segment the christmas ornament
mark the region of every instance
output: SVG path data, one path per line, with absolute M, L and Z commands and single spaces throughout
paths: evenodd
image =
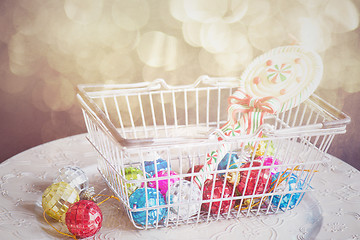
M 200 171 L 200 169 L 204 166 L 202 165 L 195 165 L 194 167 L 189 169 L 187 172 L 188 174 L 192 173 L 196 173 Z M 193 179 L 197 176 L 188 176 L 190 177 L 185 177 L 185 180 L 190 181 L 194 181 Z
M 140 209 L 144 208 L 157 207 L 165 205 L 165 201 L 163 195 L 157 190 L 153 188 L 138 188 L 129 198 L 129 204 L 131 209 Z M 142 211 L 132 211 L 131 214 L 135 222 L 142 225 L 146 225 L 148 224 L 152 225 L 163 219 L 167 212 L 167 208 L 156 208 L 151 210 L 146 209 Z
M 200 209 L 201 205 L 200 200 L 201 202 L 202 196 L 201 191 L 195 183 L 185 180 L 181 180 L 172 184 L 167 192 L 166 198 L 166 202 L 170 203 L 175 205 L 170 208 L 169 215 L 169 219 L 187 219 L 192 216 L 198 213 Z
M 263 156 L 256 159 L 262 162 L 263 162 L 263 166 L 272 166 L 270 169 L 269 167 L 270 171 L 271 175 L 272 175 L 276 174 L 279 170 L 279 168 L 275 166 L 277 166 L 281 164 L 281 162 L 279 160 L 274 157 L 270 156 L 264 157 L 266 156 Z
M 224 157 L 219 163 L 217 169 L 218 170 L 234 169 L 238 167 L 238 164 L 239 158 L 236 153 L 232 153 L 230 158 L 230 154 L 228 152 Z M 225 174 L 223 173 L 219 173 L 220 176 L 222 176 Z
M 47 188 L 44 192 L 42 196 L 42 206 L 46 214 L 51 217 L 57 220 L 63 221 L 66 213 L 70 205 L 75 202 L 79 201 L 79 195 L 77 190 L 69 184 L 65 182 L 59 182 L 53 184 Z
M 227 182 L 220 178 L 218 178 L 214 180 L 208 180 L 204 183 L 203 196 L 203 200 L 208 200 L 212 199 L 214 200 L 212 202 L 208 203 L 203 203 L 202 206 L 202 210 L 207 211 L 210 209 L 210 213 L 215 214 L 219 213 L 218 212 L 219 210 L 220 214 L 222 213 L 226 213 L 234 205 L 235 201 L 225 199 L 232 197 L 233 192 L 233 188 L 231 184 Z M 222 198 L 225 200 L 219 200 L 217 201 L 213 199 L 218 199 L 219 199 Z
M 272 198 L 271 202 L 275 208 L 280 208 L 281 210 L 292 209 L 299 204 L 302 198 L 304 193 L 300 192 L 291 193 L 292 190 L 293 191 L 299 190 L 303 190 L 303 183 L 300 181 L 298 181 L 298 177 L 294 174 L 291 174 L 291 175 L 287 172 L 281 174 L 281 176 L 279 172 L 272 176 L 272 187 L 277 184 L 279 184 L 275 187 L 274 192 L 279 193 L 279 195 L 274 195 Z M 290 193 L 288 193 L 284 195 L 283 193 L 287 192 L 290 191 Z M 279 176 L 280 175 L 280 179 L 278 180 Z
M 80 194 L 85 188 L 86 190 L 89 186 L 88 179 L 84 171 L 78 167 L 68 166 L 59 170 L 60 173 L 54 182 L 65 182 L 73 186 Z
M 150 181 L 148 185 L 152 188 L 157 188 L 165 197 L 165 195 L 168 190 L 168 186 L 172 184 L 180 179 L 179 177 L 171 178 L 170 178 L 168 174 L 168 170 L 162 170 L 152 176 L 155 178 L 167 177 L 166 179 Z M 176 172 L 169 170 L 170 176 L 178 175 Z
M 77 237 L 84 238 L 92 236 L 99 231 L 102 225 L 103 216 L 101 210 L 97 204 L 92 201 L 86 200 L 80 200 L 70 206 L 66 214 L 65 221 L 69 231 Z
M 129 197 L 136 189 L 137 189 L 143 186 L 143 184 L 140 180 L 145 179 L 144 178 L 143 172 L 140 169 L 132 167 L 127 167 L 129 168 L 125 168 L 125 178 L 128 180 L 138 180 L 140 181 L 136 182 L 126 183 L 127 193 Z
M 155 165 L 155 161 L 145 161 L 144 164 L 145 169 L 147 177 L 152 177 L 155 173 L 160 171 L 163 170 L 167 170 L 168 168 L 168 166 L 167 161 L 164 160 L 160 158 L 156 160 L 156 168 Z
M 240 181 L 238 185 L 236 187 L 239 192 L 241 195 L 245 195 L 262 194 L 267 192 L 270 187 L 271 183 L 270 174 L 270 170 L 268 169 L 250 169 L 248 170 L 240 171 Z M 256 167 L 261 167 L 262 163 L 258 161 L 252 161 L 254 162 L 249 162 L 241 166 L 240 169 Z

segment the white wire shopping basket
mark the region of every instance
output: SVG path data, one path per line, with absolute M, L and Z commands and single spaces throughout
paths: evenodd
M 227 120 L 227 99 L 236 89 L 237 79 L 229 78 L 211 78 L 203 75 L 193 85 L 179 86 L 169 86 L 162 79 L 149 82 L 130 84 L 102 85 L 79 85 L 78 90 L 78 98 L 82 106 L 89 140 L 99 153 L 98 168 L 108 185 L 120 200 L 134 226 L 141 229 L 176 226 L 182 224 L 190 224 L 253 215 L 270 214 L 289 210 L 299 204 L 304 194 L 312 189 L 310 183 L 322 163 L 335 135 L 345 133 L 350 118 L 321 99 L 314 94 L 302 104 L 285 112 L 265 116 L 264 122 L 255 134 L 232 138 L 224 136 L 219 142 L 219 129 Z M 215 168 L 205 171 L 199 171 L 219 148 L 226 153 L 217 162 Z

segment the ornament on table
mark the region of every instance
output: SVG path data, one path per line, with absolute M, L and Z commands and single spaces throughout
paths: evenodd
M 271 175 L 272 175 L 276 174 L 279 170 L 279 167 L 275 167 L 281 164 L 280 160 L 277 159 L 277 158 L 270 156 L 262 156 L 258 158 L 255 160 L 261 161 L 263 164 L 263 166 L 271 166 L 270 171 Z
M 97 204 L 92 201 L 86 200 L 81 200 L 71 205 L 66 213 L 65 222 L 67 226 L 69 231 L 77 237 L 82 238 L 90 237 L 97 233 L 100 229 L 102 225 L 103 218 L 101 210 Z
M 128 196 L 129 196 L 137 189 L 143 187 L 144 184 L 140 181 L 144 179 L 144 177 L 143 173 L 140 169 L 133 167 L 129 167 L 125 168 L 125 176 L 126 180 L 140 180 L 137 182 L 126 183 L 126 185 Z
M 212 200 L 211 202 L 202 204 L 202 210 L 207 211 L 210 209 L 210 213 L 215 214 L 219 213 L 222 214 L 222 213 L 226 213 L 234 206 L 235 202 L 236 201 L 228 200 L 220 200 L 216 201 L 216 199 L 220 199 L 220 198 L 224 199 L 232 197 L 233 192 L 233 188 L 231 184 L 227 182 L 220 178 L 216 178 L 215 180 L 208 180 L 204 183 L 203 194 L 203 200 Z
M 168 165 L 167 161 L 160 158 L 155 161 L 144 161 L 144 165 L 147 177 L 151 177 L 154 176 L 155 173 L 160 171 L 162 170 L 166 170 L 168 169 Z M 156 161 L 156 165 L 155 163 Z
M 239 192 L 241 195 L 245 195 L 262 194 L 267 192 L 270 187 L 271 184 L 270 171 L 269 169 L 250 169 L 253 167 L 261 167 L 262 163 L 258 161 L 253 161 L 245 164 L 240 167 L 240 169 L 251 168 L 247 170 L 240 171 L 240 181 L 238 185 L 236 187 Z
M 190 168 L 189 169 L 187 172 L 189 174 L 194 173 L 198 173 L 200 170 L 204 165 L 200 164 L 201 165 L 196 165 Z M 185 180 L 190 181 L 194 181 L 194 178 L 196 178 L 195 174 L 194 176 L 191 176 L 185 177 Z
M 235 169 L 239 167 L 240 163 L 239 162 L 239 158 L 237 154 L 235 153 L 231 153 L 231 157 L 230 158 L 230 153 L 226 153 L 226 154 L 218 164 L 217 170 Z M 220 176 L 222 176 L 225 174 L 223 173 L 219 173 Z
M 303 196 L 304 192 L 299 192 L 283 194 L 283 192 L 289 192 L 299 190 L 303 190 L 304 187 L 302 182 L 298 178 L 295 174 L 291 174 L 291 176 L 289 172 L 285 172 L 281 173 L 279 172 L 272 176 L 272 188 L 276 184 L 274 191 L 280 195 L 274 195 L 271 201 L 272 205 L 276 208 L 280 208 L 281 210 L 292 209 L 299 204 Z
M 170 208 L 169 215 L 169 219 L 173 219 L 176 220 L 179 216 L 179 219 L 187 219 L 192 216 L 198 213 L 200 209 L 201 205 L 200 200 L 201 202 L 202 196 L 201 191 L 195 183 L 185 180 L 180 180 L 171 185 L 167 193 L 166 198 L 166 202 L 170 203 L 175 205 Z
M 89 186 L 88 178 L 83 170 L 78 167 L 72 166 L 67 166 L 62 168 L 58 171 L 60 172 L 54 182 L 65 182 L 69 184 L 75 188 L 79 193 L 79 194 L 84 190 L 88 188 Z
M 165 197 L 165 195 L 168 190 L 169 185 L 173 184 L 175 182 L 180 180 L 180 178 L 178 177 L 171 178 L 170 176 L 173 176 L 179 175 L 175 172 L 170 170 L 160 170 L 160 171 L 154 174 L 153 177 L 154 178 L 168 177 L 166 179 L 158 180 L 154 180 L 149 182 L 148 186 L 152 188 L 157 188 Z
M 138 188 L 129 198 L 130 209 L 141 209 L 143 208 L 158 207 L 166 204 L 163 196 L 157 189 L 153 188 Z M 148 210 L 148 209 L 141 211 L 132 211 L 131 213 L 132 217 L 136 223 L 143 225 L 149 224 L 151 225 L 155 224 L 160 221 L 164 218 L 167 212 L 167 208 L 157 208 Z
M 77 190 L 72 186 L 68 183 L 64 182 L 57 182 L 59 183 L 54 183 L 47 188 L 44 192 L 42 196 L 42 206 L 46 214 L 51 217 L 55 219 L 60 221 L 64 221 L 65 214 L 72 203 L 79 201 L 79 195 Z

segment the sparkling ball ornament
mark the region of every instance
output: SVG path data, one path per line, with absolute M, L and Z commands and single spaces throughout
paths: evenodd
M 238 164 L 239 158 L 236 153 L 232 153 L 230 158 L 230 154 L 228 152 L 219 163 L 217 169 L 217 170 L 221 170 L 232 169 L 238 168 Z M 219 173 L 220 176 L 222 176 L 225 174 L 223 173 Z
M 102 225 L 103 218 L 101 210 L 97 204 L 92 201 L 86 200 L 80 200 L 70 206 L 66 214 L 65 222 L 67 226 L 69 231 L 77 237 L 84 238 L 92 236 L 99 231 Z
M 154 207 L 165 205 L 165 201 L 163 195 L 157 190 L 153 188 L 139 188 L 130 196 L 129 200 L 130 208 L 134 209 L 138 209 Z M 167 208 L 163 208 L 159 208 L 151 209 L 150 210 L 146 209 L 142 211 L 132 211 L 131 213 L 133 218 L 135 222 L 142 225 L 146 225 L 146 223 L 152 225 L 159 221 L 163 219 L 167 212 Z
M 42 206 L 45 211 L 47 215 L 57 220 L 63 221 L 66 213 L 71 204 L 75 203 L 75 202 L 79 201 L 79 195 L 77 190 L 69 184 L 65 182 L 59 182 L 53 184 L 47 188 L 44 192 L 42 196 Z
M 231 184 L 227 182 L 220 178 L 216 178 L 218 179 L 212 180 L 206 180 L 204 184 L 203 195 L 203 200 L 217 199 L 224 198 L 228 198 L 232 197 L 233 192 L 233 188 Z M 224 200 L 220 201 L 219 199 L 219 201 L 215 201 L 211 202 L 211 206 L 210 207 L 210 203 L 203 203 L 202 206 L 202 210 L 207 211 L 211 208 L 209 213 L 216 214 L 220 211 L 220 213 L 227 213 L 230 208 L 232 208 L 235 203 L 235 201 L 228 200 Z M 213 182 L 213 181 L 215 181 L 215 186 Z M 212 190 L 213 188 L 213 193 L 212 194 Z M 224 186 L 225 183 L 225 188 Z
M 149 183 L 149 187 L 159 189 L 159 190 L 165 197 L 167 190 L 168 192 L 168 186 L 174 183 L 175 182 L 180 180 L 179 176 L 174 178 L 150 181 Z M 178 175 L 177 173 L 173 171 L 169 171 L 170 175 L 168 175 L 168 170 L 162 170 L 152 176 L 155 178 L 165 177 Z
M 60 172 L 58 176 L 55 180 L 55 182 L 64 182 L 68 183 L 76 189 L 79 193 L 88 188 L 89 186 L 88 179 L 84 171 L 78 167 L 68 166 L 61 169 L 60 168 Z
M 188 174 L 192 173 L 196 173 L 200 171 L 200 169 L 202 169 L 204 165 L 195 165 L 193 169 L 192 166 L 187 172 Z M 194 179 L 195 176 L 189 176 L 185 178 L 185 180 L 189 181 L 193 181 L 191 180 Z
M 169 219 L 177 219 L 179 216 L 179 219 L 187 219 L 192 216 L 196 214 L 200 211 L 202 195 L 200 190 L 196 184 L 192 182 L 185 180 L 180 180 L 171 185 L 167 193 L 166 198 L 166 202 L 170 202 L 170 203 L 175 205 L 170 208 L 169 215 Z
M 125 168 L 125 178 L 128 180 L 139 180 L 138 182 L 130 183 L 128 183 L 126 184 L 128 196 L 129 196 L 137 189 L 143 186 L 143 184 L 140 180 L 144 179 L 144 177 L 143 173 L 140 169 L 132 167 L 127 167 L 129 168 Z
M 279 170 L 279 168 L 275 166 L 277 166 L 281 164 L 280 160 L 276 159 L 275 157 L 269 156 L 262 156 L 256 159 L 262 162 L 263 162 L 263 166 L 272 166 L 272 168 L 270 168 L 270 171 L 271 175 L 272 175 L 276 174 Z
M 160 158 L 155 161 L 146 161 L 144 162 L 145 168 L 146 173 L 147 177 L 151 177 L 157 172 L 163 170 L 167 170 L 168 168 L 168 166 L 167 161 L 164 160 Z M 155 163 L 153 162 L 156 162 L 156 170 L 155 167 Z
M 281 176 L 279 172 L 274 175 L 273 174 L 272 181 L 273 185 L 277 184 L 276 188 L 273 190 L 277 193 L 279 193 L 279 195 L 274 195 L 271 201 L 271 202 L 275 208 L 279 207 L 281 210 L 292 209 L 299 204 L 302 198 L 304 193 L 299 192 L 293 193 L 288 193 L 284 195 L 283 194 L 282 192 L 294 191 L 299 190 L 303 190 L 303 182 L 299 181 L 297 177 L 294 173 L 289 176 L 289 173 L 281 174 Z M 279 184 L 279 183 L 281 179 L 280 178 L 278 182 L 279 174 L 284 180 Z
M 267 192 L 270 187 L 271 183 L 270 174 L 270 170 L 268 169 L 252 169 L 248 170 L 240 171 L 240 181 L 238 185 L 236 187 L 240 194 L 243 195 L 262 194 Z M 263 164 L 262 163 L 258 161 L 252 161 L 254 162 L 249 162 L 241 166 L 240 169 L 247 168 L 255 167 L 259 167 Z

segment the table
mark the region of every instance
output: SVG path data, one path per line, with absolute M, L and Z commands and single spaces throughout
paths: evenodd
M 169 229 L 136 230 L 132 225 L 123 209 L 116 200 L 110 200 L 101 205 L 104 218 L 102 230 L 95 235 L 94 239 L 162 239 L 214 239 L 218 240 L 227 239 L 338 239 L 360 239 L 360 172 L 344 162 L 328 154 L 329 161 L 323 164 L 311 183 L 315 191 L 307 193 L 299 206 L 293 210 L 279 214 L 235 219 L 195 225 L 187 225 Z M 98 154 L 87 140 L 85 133 L 50 142 L 33 148 L 19 154 L 7 160 L 0 165 L 0 239 L 71 239 L 56 232 L 44 220 L 42 215 L 41 198 L 43 191 L 52 184 L 60 169 L 65 166 L 77 166 L 83 169 L 90 179 L 90 185 L 95 187 L 95 191 L 110 194 L 96 167 Z M 63 231 L 66 231 L 66 227 L 59 223 L 53 223 Z

